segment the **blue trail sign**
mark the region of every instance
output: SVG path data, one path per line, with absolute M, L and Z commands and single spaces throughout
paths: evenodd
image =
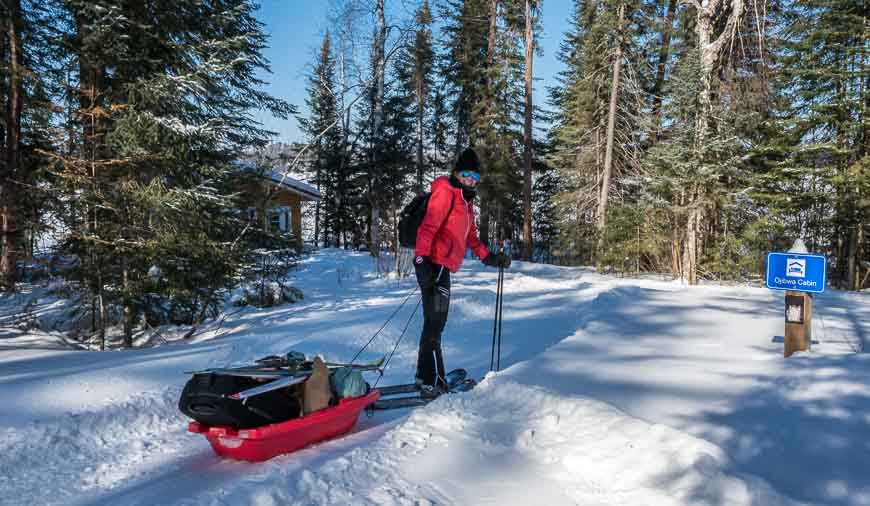
M 766 286 L 771 289 L 782 290 L 789 290 L 814 293 L 821 293 L 825 290 L 826 280 L 826 257 L 822 255 L 770 252 L 767 257 L 766 274 Z

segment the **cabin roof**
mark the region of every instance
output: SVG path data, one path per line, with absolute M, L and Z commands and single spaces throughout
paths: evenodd
M 317 188 L 305 182 L 285 174 L 281 170 L 270 167 L 261 167 L 249 162 L 239 162 L 239 166 L 245 170 L 256 171 L 259 176 L 273 184 L 298 195 L 304 200 L 315 201 L 321 201 L 322 195 Z

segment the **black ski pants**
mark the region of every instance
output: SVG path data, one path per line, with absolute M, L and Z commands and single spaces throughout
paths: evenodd
M 416 378 L 424 384 L 429 385 L 444 385 L 445 369 L 442 356 L 441 341 L 441 336 L 447 320 L 450 300 L 450 273 L 448 269 L 440 265 L 424 262 L 415 266 L 418 283 L 421 289 L 424 320 L 423 329 L 421 334 L 418 355 Z

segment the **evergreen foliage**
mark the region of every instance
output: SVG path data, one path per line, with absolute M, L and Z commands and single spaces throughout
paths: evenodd
M 45 86 L 31 96 L 50 99 L 59 128 L 46 129 L 53 137 L 28 136 L 28 142 L 42 142 L 47 195 L 53 196 L 51 211 L 63 230 L 58 253 L 77 259 L 72 276 L 79 281 L 92 314 L 91 326 L 103 345 L 108 327 L 121 323 L 126 346 L 132 344 L 132 328 L 146 315 L 149 321 L 197 324 L 217 310 L 227 287 L 234 286 L 256 242 L 240 215 L 239 184 L 246 177 L 234 162 L 247 147 L 265 145 L 270 134 L 253 119 L 252 110 L 262 108 L 284 117 L 292 107 L 262 91 L 257 72 L 269 68 L 261 54 L 267 40 L 249 2 L 243 0 L 123 2 L 69 0 L 31 9 L 33 14 L 52 13 L 45 30 L 53 36 L 44 48 L 57 72 L 45 74 Z M 60 73 L 71 78 L 60 86 Z
M 299 122 L 306 135 L 310 153 L 308 171 L 309 179 L 320 191 L 324 199 L 316 204 L 314 239 L 326 245 L 338 245 L 343 230 L 343 225 L 349 218 L 346 206 L 341 205 L 344 201 L 336 196 L 346 191 L 347 177 L 345 170 L 347 166 L 343 159 L 341 113 L 338 107 L 335 62 L 328 32 L 324 37 L 320 50 L 317 63 L 308 79 L 308 96 L 306 103 L 310 112 L 309 117 L 300 117 Z
M 393 2 L 334 1 L 335 15 L 310 68 L 304 114 L 297 114 L 305 142 L 283 150 L 294 155 L 242 165 L 238 161 L 266 148 L 271 135 L 252 116 L 257 108 L 284 118 L 295 109 L 263 91 L 265 35 L 250 0 L 6 0 L 0 13 L 0 164 L 0 286 L 14 290 L 17 264 L 38 253 L 41 237 L 56 236 L 57 252 L 70 259 L 89 333 L 100 336 L 117 323 L 130 345 L 131 329 L 142 322 L 196 324 L 218 311 L 231 288 L 260 286 L 260 301 L 292 262 L 291 239 L 242 214 L 242 190 L 261 183 L 265 171 L 303 171 L 324 197 L 313 210 L 316 244 L 397 252 L 394 217 L 411 196 L 451 169 L 457 152 L 470 145 L 480 154 L 484 175 L 477 200 L 480 237 L 489 244 L 520 243 L 523 224 L 525 0 L 419 0 L 401 9 Z M 667 272 L 693 283 L 701 279 L 758 279 L 766 251 L 786 249 L 800 236 L 811 250 L 831 257 L 829 281 L 858 290 L 866 272 L 870 176 L 870 77 L 865 5 L 847 0 L 722 0 L 715 2 L 664 0 L 576 0 L 558 57 L 564 67 L 548 91 L 548 111 L 533 114 L 533 258 L 562 263 L 594 263 L 611 270 Z M 535 1 L 535 17 L 547 4 Z

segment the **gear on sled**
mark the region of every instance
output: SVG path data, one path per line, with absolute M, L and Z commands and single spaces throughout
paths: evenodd
M 289 420 L 332 406 L 342 399 L 363 396 L 368 392 L 368 387 L 361 375 L 362 371 L 380 369 L 383 359 L 370 364 L 349 364 L 325 363 L 318 357 L 310 361 L 301 353 L 291 352 L 284 356 L 271 356 L 255 361 L 256 365 L 226 369 L 216 368 L 192 372 L 193 376 L 186 384 L 179 400 L 179 409 L 190 418 L 207 425 L 219 425 L 239 429 L 251 428 Z

